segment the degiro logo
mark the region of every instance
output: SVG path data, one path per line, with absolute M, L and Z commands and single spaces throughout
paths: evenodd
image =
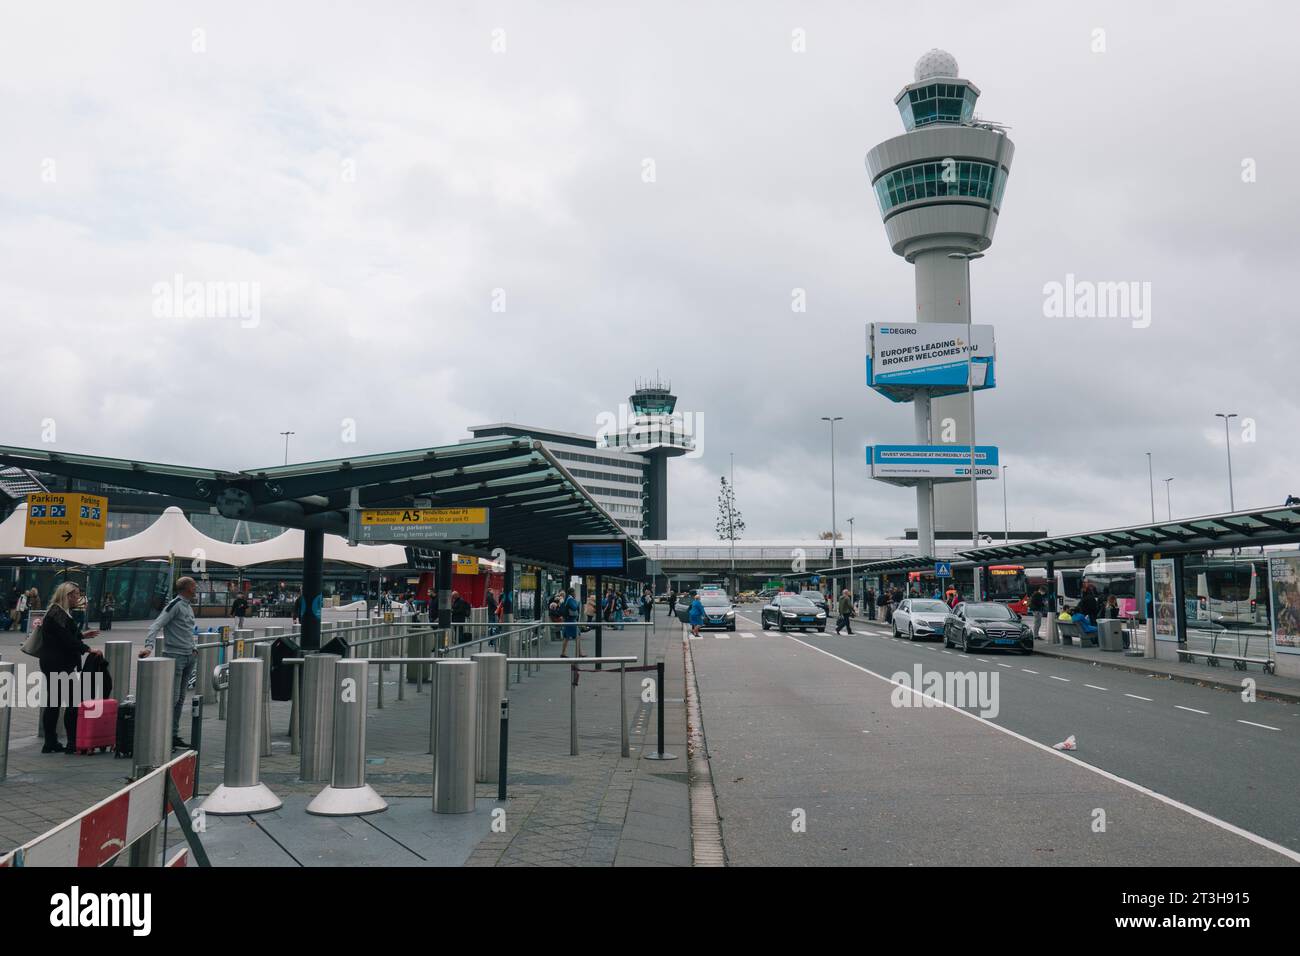
M 914 328 L 884 327 L 879 330 L 881 334 L 904 335 L 916 335 L 918 330 Z
M 58 893 L 51 897 L 50 926 L 63 928 L 84 927 L 130 927 L 136 937 L 151 935 L 151 893 L 80 893 L 79 887 L 74 885 L 69 893 Z

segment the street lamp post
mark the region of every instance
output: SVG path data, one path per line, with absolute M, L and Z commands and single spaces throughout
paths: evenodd
M 1002 480 L 1004 504 L 1004 544 L 1009 543 L 1009 525 L 1007 503 L 1007 494 L 1006 477 L 1007 465 L 1002 465 Z
M 1225 430 L 1225 444 L 1227 451 L 1227 461 L 1229 482 L 1230 500 L 1230 510 L 1235 512 L 1235 498 L 1233 486 L 1233 480 L 1231 460 L 1230 435 L 1229 425 L 1230 419 L 1238 417 L 1237 413 L 1216 413 L 1216 417 L 1224 418 Z
M 1174 479 L 1173 477 L 1169 477 L 1163 480 L 1166 484 L 1167 500 L 1167 520 L 1172 521 L 1172 511 L 1170 489 L 1171 485 L 1170 484 Z
M 831 549 L 832 565 L 834 562 L 834 556 L 837 543 L 836 498 L 835 489 L 834 442 L 834 423 L 843 419 L 842 415 L 832 417 L 822 416 L 821 420 L 830 422 L 831 463 L 832 507 Z
M 285 438 L 285 459 L 284 464 L 288 465 L 288 455 L 289 437 L 297 433 L 290 431 L 283 431 L 279 433 Z
M 846 520 L 850 527 L 850 548 L 849 561 L 850 567 L 849 584 L 849 588 L 852 599 L 856 602 L 856 587 L 854 575 L 854 527 L 855 517 L 851 516 Z
M 1154 499 L 1153 471 L 1152 464 L 1152 454 L 1149 450 L 1146 454 L 1148 458 L 1149 478 L 1150 504 L 1151 510 L 1151 520 L 1154 525 L 1156 520 L 1155 516 Z
M 730 454 L 730 500 L 728 512 L 728 519 L 730 542 L 730 558 L 733 595 L 739 592 L 738 582 L 736 578 L 735 557 L 734 516 L 735 512 L 734 497 L 735 493 L 734 482 L 734 451 Z

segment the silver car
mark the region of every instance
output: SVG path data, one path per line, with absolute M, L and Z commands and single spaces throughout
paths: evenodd
M 896 638 L 906 634 L 909 640 L 926 639 L 939 639 L 943 637 L 944 625 L 950 610 L 943 601 L 934 599 L 909 598 L 902 601 L 893 613 L 893 633 Z

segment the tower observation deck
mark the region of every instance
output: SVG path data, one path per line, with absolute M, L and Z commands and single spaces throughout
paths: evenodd
M 936 48 L 923 55 L 916 63 L 913 80 L 894 98 L 906 132 L 877 144 L 866 156 L 866 165 L 892 251 L 914 265 L 917 323 L 970 323 L 970 259 L 980 257 L 992 244 L 1015 147 L 1001 128 L 975 119 L 974 108 L 981 91 L 974 83 L 959 76 L 954 56 Z M 951 442 L 958 446 L 970 441 L 972 424 L 967 396 L 932 397 L 920 388 L 913 397 L 918 444 Z M 931 485 L 923 481 L 918 487 L 918 525 L 924 539 L 925 530 L 971 531 L 974 520 L 970 492 L 958 484 Z
M 694 450 L 697 428 L 676 410 L 677 397 L 672 393 L 670 385 L 655 380 L 638 385 L 628 401 L 628 411 L 620 416 L 618 427 L 605 434 L 603 439 L 606 446 L 623 448 L 649 459 L 643 502 L 643 521 L 646 539 L 661 540 L 668 538 L 667 519 L 667 458 L 688 454 Z

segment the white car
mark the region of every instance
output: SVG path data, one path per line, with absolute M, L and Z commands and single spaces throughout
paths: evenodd
M 892 620 L 894 637 L 899 637 L 906 633 L 909 640 L 926 639 L 939 639 L 943 637 L 944 623 L 951 610 L 943 601 L 934 599 L 909 598 L 902 601 L 894 611 Z

